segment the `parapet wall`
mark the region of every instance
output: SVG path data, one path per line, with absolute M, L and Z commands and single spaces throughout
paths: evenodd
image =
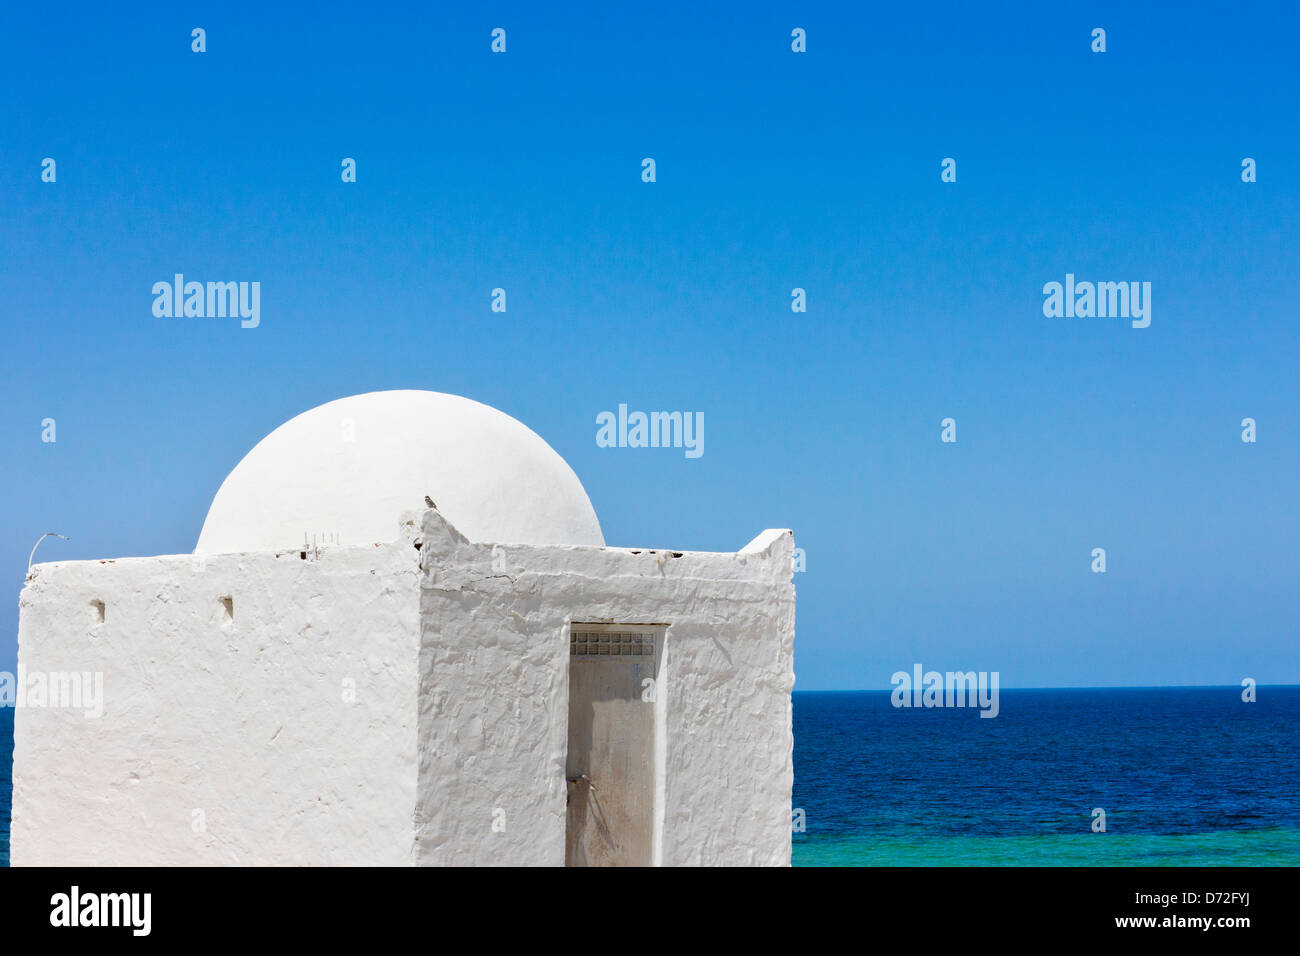
M 793 633 L 794 624 L 793 541 L 790 532 L 766 532 L 752 553 L 704 553 L 621 549 L 512 547 L 468 543 L 432 511 L 424 516 L 422 550 L 420 739 L 422 743 L 417 818 L 417 862 L 429 864 L 496 863 L 563 865 L 570 621 L 667 625 L 658 691 L 666 730 L 658 862 L 667 865 L 789 865 L 791 848 Z
M 790 534 L 767 532 L 748 553 L 717 554 L 470 544 L 434 510 L 406 514 L 398 542 L 306 552 L 219 554 L 37 565 L 20 599 L 19 664 L 27 673 L 89 672 L 103 675 L 103 714 L 25 706 L 16 711 L 11 861 L 16 865 L 563 864 L 569 622 L 667 623 L 661 684 L 666 733 L 657 861 L 667 864 L 789 864 L 792 751 L 790 703 L 794 605 Z

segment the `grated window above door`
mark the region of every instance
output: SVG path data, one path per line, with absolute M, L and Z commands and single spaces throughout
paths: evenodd
M 570 650 L 571 657 L 592 659 L 616 656 L 653 656 L 655 642 L 653 633 L 611 631 L 593 632 L 571 631 Z

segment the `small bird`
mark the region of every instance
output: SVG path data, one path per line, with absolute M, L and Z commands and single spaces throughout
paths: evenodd
M 436 510 L 437 506 L 430 496 L 426 495 L 424 499 L 427 506 L 428 507 Z

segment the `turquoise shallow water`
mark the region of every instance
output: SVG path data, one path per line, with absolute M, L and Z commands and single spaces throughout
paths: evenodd
M 801 866 L 897 865 L 1167 866 L 1300 865 L 1300 687 L 1260 687 L 1256 703 L 1243 703 L 1239 687 L 1002 691 L 998 717 L 984 720 L 971 708 L 893 708 L 889 692 L 806 692 L 794 694 L 795 760 L 794 806 L 806 814 L 806 832 L 794 836 L 793 862 Z M 1092 832 L 1093 810 L 1106 811 L 1106 833 Z
M 932 836 L 924 838 L 865 834 L 800 839 L 794 847 L 793 860 L 795 866 L 1294 866 L 1300 864 L 1300 830 L 1279 828 L 1179 835 L 1116 834 L 1043 835 L 1014 837 Z

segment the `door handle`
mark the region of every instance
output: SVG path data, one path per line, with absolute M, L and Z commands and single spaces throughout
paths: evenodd
M 566 779 L 569 784 L 577 784 L 584 781 L 593 791 L 597 789 L 594 784 L 586 773 L 583 773 L 576 776 L 567 777 Z

